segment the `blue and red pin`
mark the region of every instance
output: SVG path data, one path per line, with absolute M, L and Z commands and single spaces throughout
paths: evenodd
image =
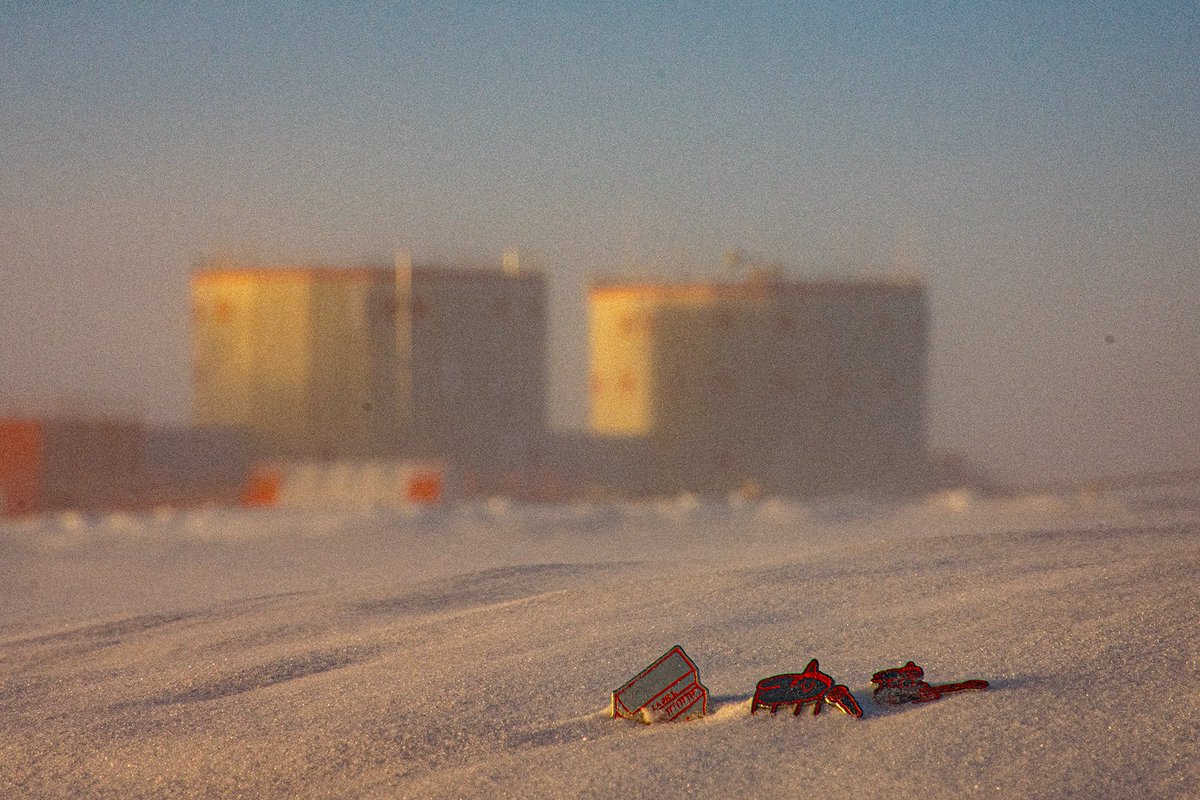
M 793 714 L 798 715 L 805 704 L 812 704 L 814 717 L 819 714 L 823 705 L 827 703 L 847 714 L 860 719 L 864 713 L 847 686 L 834 683 L 833 677 L 821 671 L 817 659 L 812 659 L 802 673 L 785 673 L 762 679 L 758 683 L 750 706 L 752 715 L 760 708 L 766 708 L 773 714 L 782 706 L 794 706 Z

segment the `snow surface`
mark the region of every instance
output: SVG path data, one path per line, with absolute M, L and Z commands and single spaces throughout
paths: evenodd
M 981 797 L 1200 798 L 1200 597 L 1200 505 L 1191 498 L 1048 496 L 1000 503 L 955 493 L 904 506 L 849 499 L 808 506 L 780 500 L 721 502 L 685 497 L 657 503 L 531 507 L 498 500 L 408 513 L 193 510 L 93 518 L 72 513 L 0 524 L 0 797 L 695 797 L 946 798 Z M 710 716 L 695 722 L 646 726 L 608 718 L 609 693 L 678 642 L 697 663 L 710 695 Z M 749 701 L 757 679 L 802 668 L 811 657 L 856 695 L 866 715 L 749 716 Z M 881 707 L 871 701 L 870 674 L 912 658 L 932 684 L 983 677 L 993 688 L 919 706 Z

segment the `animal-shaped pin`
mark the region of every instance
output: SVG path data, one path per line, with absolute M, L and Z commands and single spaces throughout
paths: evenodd
M 910 703 L 930 702 L 940 699 L 944 694 L 961 691 L 982 691 L 989 687 L 987 680 L 971 680 L 955 683 L 932 685 L 923 680 L 923 669 L 910 660 L 904 666 L 879 671 L 872 676 L 871 682 L 878 685 L 873 694 L 876 703 L 895 705 Z
M 803 704 L 813 703 L 813 716 L 819 715 L 823 703 L 829 703 L 845 713 L 860 719 L 863 713 L 857 702 L 846 686 L 834 684 L 833 677 L 820 671 L 817 659 L 812 659 L 802 673 L 780 674 L 763 679 L 758 682 L 751 706 L 751 715 L 761 708 L 768 708 L 773 715 L 780 706 L 794 705 L 793 715 L 799 715 Z

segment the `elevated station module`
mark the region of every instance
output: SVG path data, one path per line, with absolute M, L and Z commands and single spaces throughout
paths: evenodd
M 800 494 L 878 488 L 889 492 L 918 482 L 926 460 L 926 386 L 928 322 L 925 285 L 911 280 L 791 281 L 774 274 L 758 274 L 739 282 L 671 283 L 597 281 L 589 288 L 590 430 L 593 435 L 642 439 L 640 461 L 630 471 L 652 491 L 728 491 L 749 487 Z
M 203 265 L 192 274 L 195 421 L 200 425 L 237 426 L 253 432 L 265 456 L 305 459 L 440 457 L 482 467 L 525 463 L 545 432 L 546 285 L 542 273 L 522 268 L 511 252 L 500 269 L 417 265 L 400 255 L 392 265 L 344 266 L 260 266 L 222 260 Z

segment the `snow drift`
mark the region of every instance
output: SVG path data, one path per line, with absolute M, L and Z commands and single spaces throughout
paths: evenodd
M 658 503 L 530 507 L 500 501 L 403 512 L 172 511 L 91 518 L 71 514 L 3 524 L 0 531 L 0 796 L 9 797 L 799 797 L 1200 797 L 1200 643 L 1198 515 L 1195 503 L 1144 503 L 1145 498 L 1052 496 L 1000 503 L 957 494 L 902 507 L 850 498 L 809 506 L 784 501 L 720 502 L 687 496 Z M 609 693 L 677 642 L 686 648 L 710 693 L 709 716 L 697 721 L 647 726 L 608 718 Z M 759 678 L 803 668 L 811 657 L 855 694 L 865 716 L 749 716 L 750 697 Z M 992 689 L 917 706 L 882 707 L 871 702 L 870 674 L 912 658 L 933 682 L 986 678 Z

